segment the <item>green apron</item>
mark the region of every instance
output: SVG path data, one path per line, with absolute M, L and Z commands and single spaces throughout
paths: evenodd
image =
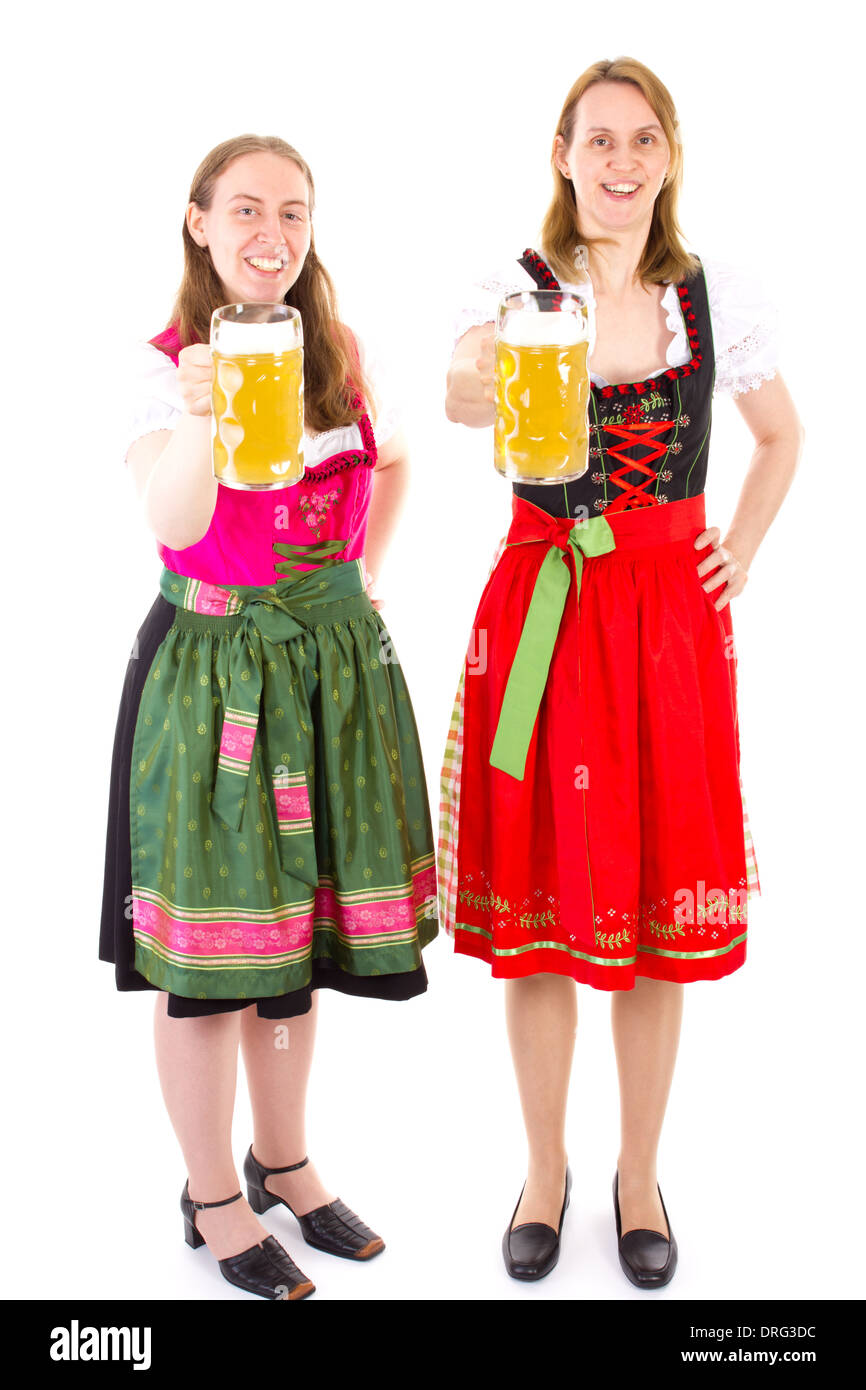
M 309 547 L 278 546 L 288 571 L 270 586 L 215 586 L 163 569 L 159 591 L 178 611 L 151 665 L 137 715 L 130 783 L 134 968 L 157 987 L 187 998 L 235 999 L 282 995 L 309 984 L 312 958 L 326 957 L 355 976 L 401 973 L 419 968 L 421 949 L 437 935 L 435 851 L 421 751 L 408 690 L 386 629 L 367 595 L 361 561 L 334 561 L 344 541 Z M 302 572 L 291 563 L 297 559 L 320 567 Z

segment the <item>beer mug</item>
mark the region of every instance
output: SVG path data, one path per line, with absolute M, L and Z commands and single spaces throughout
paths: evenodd
M 541 484 L 562 483 L 582 476 L 588 467 L 588 410 L 590 387 L 587 357 L 589 328 L 586 302 L 578 296 L 561 290 L 539 290 L 508 294 L 499 304 L 495 336 L 495 392 L 494 461 L 496 469 L 510 480 Z
M 304 410 L 302 325 L 299 311 L 280 302 L 276 304 L 236 304 L 216 309 L 211 318 L 210 348 L 214 366 L 212 394 L 212 439 L 213 473 L 221 484 L 238 489 L 276 489 L 298 482 L 304 474 L 303 445 Z

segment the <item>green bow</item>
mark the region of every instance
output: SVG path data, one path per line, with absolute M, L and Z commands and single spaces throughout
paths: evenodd
M 253 816 L 258 814 L 253 776 L 254 744 L 262 736 L 265 767 L 270 762 L 273 803 L 282 869 L 313 888 L 319 883 L 314 828 L 315 747 L 314 722 L 305 677 L 313 659 L 295 639 L 306 635 L 331 604 L 364 592 L 365 580 L 361 560 L 337 561 L 348 542 L 337 539 L 306 547 L 275 543 L 274 550 L 286 558 L 275 563 L 276 585 L 222 587 L 194 580 L 164 568 L 160 583 L 161 593 L 176 606 L 219 616 L 242 615 L 231 641 L 223 720 L 211 805 L 232 831 L 240 831 L 247 802 L 252 801 Z M 290 666 L 290 701 L 280 721 L 262 702 L 269 665 L 280 658 L 283 649 Z M 290 767 L 284 766 L 275 751 L 288 746 Z M 300 569 L 302 563 L 316 565 L 314 569 Z
M 519 780 L 523 780 L 526 759 L 547 677 L 571 579 L 565 552 L 557 544 L 549 547 L 539 570 L 506 686 L 489 763 Z M 584 556 L 597 557 L 615 550 L 614 534 L 607 520 L 601 515 L 573 526 L 567 538 L 575 559 L 578 598 L 580 594 Z
M 246 603 L 241 624 L 232 639 L 222 741 L 215 775 L 213 809 L 232 830 L 239 830 L 246 799 L 255 793 L 249 778 L 252 770 L 252 748 L 236 756 L 227 745 L 228 731 L 239 726 L 256 731 L 268 724 L 267 713 L 261 707 L 266 665 L 279 655 L 273 649 L 285 644 L 292 670 L 293 702 L 287 712 L 297 743 L 297 775 L 306 774 L 316 755 L 313 739 L 313 717 L 303 675 L 303 662 L 291 640 L 306 633 L 299 603 L 293 604 L 272 588 L 268 599 L 256 598 Z M 291 835 L 279 834 L 279 854 L 285 871 L 316 888 L 318 873 L 313 827 L 305 826 Z M 271 755 L 279 735 L 285 743 L 285 729 L 268 730 Z

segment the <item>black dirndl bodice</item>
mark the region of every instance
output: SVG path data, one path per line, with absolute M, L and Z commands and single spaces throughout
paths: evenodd
M 691 351 L 690 361 L 644 381 L 591 387 L 589 410 L 589 468 L 582 477 L 561 485 L 512 483 L 515 494 L 556 517 L 590 516 L 652 506 L 703 494 L 705 487 L 709 447 L 715 362 L 706 280 L 702 266 L 692 279 L 676 286 Z M 560 285 L 547 263 L 534 250 L 525 251 L 519 262 L 541 289 L 558 289 Z

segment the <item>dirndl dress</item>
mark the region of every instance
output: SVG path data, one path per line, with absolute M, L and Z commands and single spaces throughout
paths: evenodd
M 761 888 L 742 793 L 736 690 L 736 661 L 729 605 L 718 611 L 696 568 L 709 550 L 695 550 L 694 540 L 706 527 L 704 496 L 714 371 L 712 336 L 703 271 L 678 289 L 692 356 L 657 379 L 591 389 L 590 470 L 562 487 L 514 484 L 511 528 L 500 543 L 478 607 L 455 700 L 442 770 L 438 857 L 440 916 L 458 952 L 486 961 L 495 977 L 516 978 L 543 972 L 564 975 L 603 990 L 630 989 L 639 975 L 678 983 L 722 978 L 745 962 L 748 899 Z M 531 250 L 520 261 L 542 288 L 559 287 L 549 266 Z
M 256 1005 L 261 1017 L 286 1018 L 308 1012 L 315 987 L 374 998 L 409 999 L 428 986 L 421 951 L 437 934 L 435 845 L 413 706 L 391 637 L 369 598 L 361 553 L 377 448 L 367 414 L 358 422 L 363 446 L 320 461 L 294 487 L 259 493 L 220 487 L 212 525 L 203 541 L 178 553 L 159 546 L 163 564 L 157 599 L 136 637 L 123 689 L 113 751 L 99 957 L 114 964 L 118 990 L 165 990 L 171 1017 L 199 1016 Z

